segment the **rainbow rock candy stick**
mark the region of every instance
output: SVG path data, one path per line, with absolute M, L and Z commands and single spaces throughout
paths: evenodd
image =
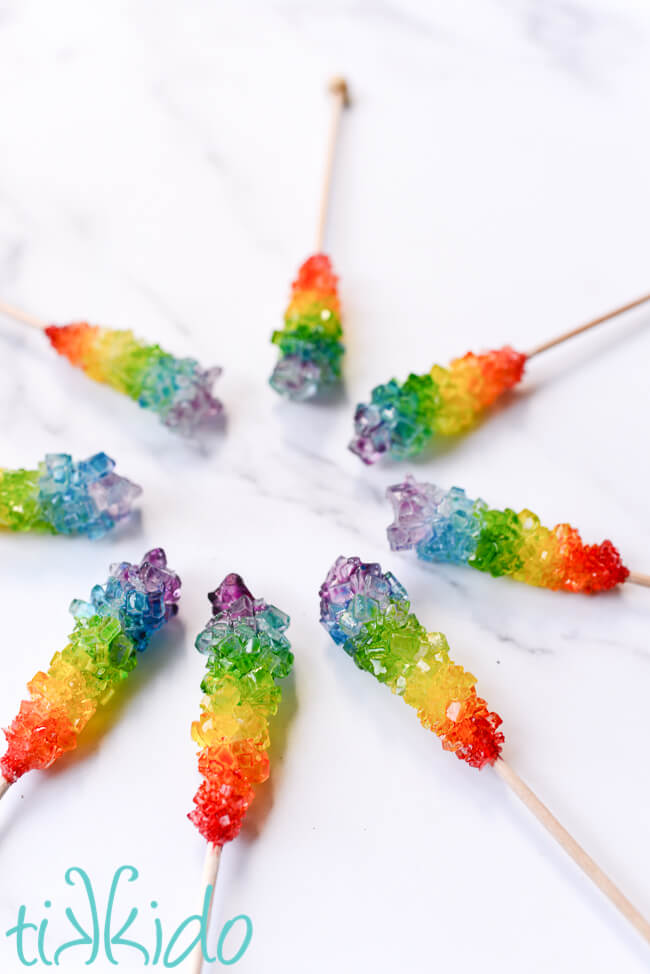
M 74 462 L 69 454 L 48 454 L 36 469 L 0 470 L 0 528 L 13 531 L 36 531 L 57 534 L 83 534 L 92 539 L 101 537 L 131 514 L 133 501 L 143 492 L 138 485 L 114 473 L 115 462 L 101 451 L 83 461 Z
M 179 359 L 164 351 L 157 345 L 148 345 L 136 339 L 131 331 L 107 329 L 81 322 L 62 326 L 51 325 L 44 330 L 54 349 L 96 381 L 106 384 L 136 401 L 141 406 L 158 414 L 162 423 L 177 432 L 190 434 L 200 426 L 221 419 L 224 407 L 212 394 L 212 385 L 222 371 L 218 366 L 204 370 L 193 358 Z
M 463 357 L 453 360 L 447 368 L 435 364 L 428 373 L 421 375 L 411 374 L 403 384 L 394 379 L 373 389 L 370 403 L 357 405 L 354 418 L 355 436 L 348 447 L 367 464 L 373 464 L 384 454 L 400 460 L 417 455 L 434 438 L 461 434 L 472 428 L 485 410 L 504 393 L 520 382 L 528 356 L 506 347 L 480 354 L 468 353 Z
M 147 552 L 139 565 L 124 562 L 112 565 L 107 583 L 93 586 L 89 602 L 74 600 L 69 608 L 75 619 L 75 627 L 64 649 L 53 656 L 48 672 L 38 672 L 28 685 L 30 697 L 22 702 L 18 714 L 5 732 L 8 747 L 0 762 L 0 793 L 29 770 L 49 768 L 63 753 L 76 748 L 78 736 L 101 705 L 106 704 L 137 664 L 137 654 L 146 650 L 153 633 L 177 612 L 181 583 L 179 577 L 168 568 L 164 551 L 159 548 Z
M 285 633 L 290 621 L 288 616 L 263 600 L 254 598 L 238 574 L 230 574 L 208 597 L 212 603 L 213 616 L 196 639 L 196 649 L 207 656 L 206 673 L 200 687 L 204 693 L 201 717 L 192 724 L 192 737 L 201 748 L 198 765 L 203 781 L 194 798 L 195 809 L 188 816 L 211 846 L 220 847 L 237 836 L 248 808 L 254 797 L 254 786 L 269 777 L 269 720 L 277 711 L 281 696 L 277 681 L 287 676 L 293 664 L 293 656 Z
M 358 557 L 346 558 L 340 557 L 331 568 L 320 590 L 320 619 L 333 639 L 353 658 L 358 667 L 372 674 L 415 709 L 422 724 L 438 736 L 444 748 L 477 769 L 492 765 L 499 776 L 584 872 L 650 944 L 650 924 L 528 786 L 500 755 L 505 736 L 499 729 L 502 721 L 476 693 L 474 677 L 450 659 L 448 642 L 443 634 L 427 632 L 412 612 L 406 591 L 390 572 L 383 573 L 379 564 L 363 564 Z
M 382 573 L 380 565 L 362 563 L 358 557 L 339 557 L 330 570 L 320 590 L 320 620 L 331 636 L 353 659 L 358 667 L 369 672 L 416 709 L 421 723 L 439 737 L 443 747 L 473 767 L 480 769 L 498 759 L 505 738 L 499 730 L 502 721 L 477 694 L 475 688 L 476 678 L 450 659 L 448 642 L 442 633 L 428 633 L 411 611 L 407 592 L 390 572 Z
M 269 381 L 277 392 L 293 400 L 305 400 L 319 395 L 339 382 L 341 377 L 341 361 L 344 351 L 337 284 L 338 278 L 334 275 L 330 259 L 324 254 L 313 255 L 300 267 L 297 278 L 293 283 L 290 303 L 285 313 L 283 329 L 273 332 L 272 342 L 278 346 L 281 354 Z
M 493 510 L 481 500 L 471 500 L 461 488 L 454 487 L 447 491 L 432 484 L 418 483 L 410 475 L 404 482 L 390 487 L 386 493 L 394 508 L 394 521 L 386 530 L 392 550 L 415 549 L 418 557 L 425 561 L 461 564 L 498 576 L 506 575 L 535 586 L 572 592 L 595 593 L 610 589 L 624 582 L 630 574 L 613 544 L 608 539 L 599 544 L 585 545 L 576 529 L 568 524 L 560 524 L 551 529 L 543 526 L 533 511 Z

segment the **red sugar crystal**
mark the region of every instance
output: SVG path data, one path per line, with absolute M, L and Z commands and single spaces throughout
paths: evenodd
M 199 770 L 205 779 L 194 796 L 195 809 L 187 816 L 209 843 L 221 846 L 238 835 L 246 812 L 254 797 L 253 785 L 266 780 L 269 774 L 269 762 L 267 754 L 252 741 L 243 740 L 230 743 L 225 743 L 204 749 L 199 756 Z
M 77 736 L 69 719 L 63 711 L 50 710 L 42 697 L 35 700 L 22 701 L 19 712 L 8 729 L 4 731 L 9 747 L 0 760 L 0 769 L 6 781 L 13 782 L 30 770 L 49 768 L 65 751 L 74 749 L 77 745 Z
M 45 329 L 45 333 L 56 351 L 67 358 L 73 365 L 82 365 L 89 343 L 99 329 L 95 326 L 91 326 L 86 323 L 77 323 L 61 326 L 51 325 Z
M 322 293 L 336 295 L 338 278 L 333 272 L 332 265 L 329 257 L 323 254 L 317 254 L 307 259 L 299 269 L 297 277 L 292 284 L 292 290 L 294 294 L 299 291 L 318 291 Z
M 454 705 L 458 708 L 458 712 L 446 717 L 435 726 L 435 733 L 440 736 L 443 748 L 456 754 L 459 759 L 464 760 L 473 767 L 480 769 L 487 764 L 493 764 L 499 757 L 505 739 L 503 733 L 497 730 L 503 720 L 497 713 L 489 711 L 486 701 L 478 696 L 473 686 L 468 697 Z

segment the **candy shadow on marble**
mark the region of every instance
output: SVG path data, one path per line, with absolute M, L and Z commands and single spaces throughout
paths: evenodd
M 253 842 L 261 833 L 274 804 L 277 778 L 281 775 L 282 766 L 286 752 L 290 729 L 298 711 L 298 700 L 296 690 L 295 673 L 293 670 L 282 682 L 282 705 L 270 726 L 271 742 L 268 752 L 271 766 L 271 773 L 268 779 L 257 787 L 255 800 L 251 805 L 243 824 L 241 834 L 246 842 Z

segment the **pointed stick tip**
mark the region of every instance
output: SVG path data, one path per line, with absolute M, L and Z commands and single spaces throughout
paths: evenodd
M 350 103 L 351 103 L 348 84 L 346 80 L 343 76 L 337 75 L 330 80 L 328 86 L 328 91 L 332 94 L 341 96 L 344 107 L 349 107 Z

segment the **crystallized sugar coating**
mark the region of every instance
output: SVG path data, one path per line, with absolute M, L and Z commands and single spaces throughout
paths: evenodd
M 373 675 L 417 710 L 421 723 L 441 738 L 442 747 L 477 769 L 494 763 L 499 756 L 504 737 L 498 729 L 502 722 L 498 714 L 489 711 L 486 702 L 475 693 L 476 678 L 450 659 L 448 642 L 442 633 L 428 633 L 411 611 L 407 592 L 390 572 L 382 573 L 380 565 L 362 563 L 358 557 L 339 557 L 330 570 L 320 590 L 320 620 L 331 636 L 354 660 L 357 666 Z
M 281 354 L 269 381 L 277 392 L 294 400 L 304 400 L 314 397 L 341 380 L 341 359 L 344 351 L 337 284 L 329 256 L 318 254 L 309 258 L 301 267 L 293 284 L 290 303 L 285 313 L 284 328 L 273 333 L 272 342 L 278 345 Z
M 195 809 L 188 816 L 209 843 L 221 846 L 239 833 L 246 812 L 254 797 L 254 785 L 268 778 L 269 719 L 277 712 L 282 690 L 275 683 L 289 674 L 293 661 L 289 640 L 284 634 L 289 625 L 289 617 L 273 606 L 254 598 L 239 575 L 231 574 L 208 596 L 213 606 L 213 616 L 196 639 L 196 648 L 207 656 L 206 673 L 200 687 L 204 693 L 201 717 L 192 724 L 192 737 L 200 747 L 199 770 L 204 779 L 194 798 Z
M 560 524 L 551 529 L 544 527 L 535 514 L 527 509 L 517 513 L 509 509 L 501 511 L 488 508 L 484 501 L 468 499 L 464 490 L 454 487 L 446 491 L 432 484 L 418 483 L 410 475 L 404 482 L 390 487 L 386 493 L 394 508 L 394 522 L 386 529 L 392 550 L 415 549 L 418 557 L 425 561 L 464 564 L 496 576 L 506 575 L 535 586 L 572 592 L 595 593 L 609 589 L 624 582 L 629 574 L 616 548 L 608 540 L 596 545 L 585 545 L 576 529 L 567 524 Z
M 157 345 L 147 345 L 136 339 L 131 331 L 114 330 L 79 323 L 62 326 L 50 326 L 45 331 L 55 350 L 85 372 L 90 378 L 108 385 L 158 414 L 163 424 L 180 433 L 189 434 L 200 426 L 221 419 L 224 407 L 212 394 L 212 386 L 222 371 L 218 366 L 203 370 L 197 361 L 189 358 L 179 359 L 164 351 Z
M 76 748 L 77 738 L 97 709 L 109 700 L 137 663 L 137 652 L 146 649 L 151 635 L 176 613 L 180 590 L 180 579 L 166 567 L 166 558 L 163 549 L 154 549 L 146 554 L 138 566 L 124 562 L 111 567 L 107 584 L 93 587 L 90 602 L 74 601 L 70 608 L 77 622 L 65 648 L 53 656 L 48 671 L 37 673 L 28 686 L 31 698 L 22 701 L 19 712 L 5 733 L 8 747 L 0 762 L 0 769 L 6 781 L 13 782 L 29 770 L 49 768 L 64 752 Z
M 467 353 L 463 358 L 453 360 L 447 369 L 435 364 L 428 374 L 420 375 L 411 374 L 403 384 L 394 379 L 373 389 L 370 403 L 357 405 L 354 418 L 355 436 L 348 447 L 367 464 L 372 464 L 385 454 L 399 460 L 415 456 L 435 437 L 458 435 L 470 429 L 487 407 L 521 380 L 527 356 L 507 347 L 480 354 Z
M 0 527 L 14 531 L 41 531 L 56 534 L 84 534 L 91 538 L 99 538 L 112 529 L 117 523 L 130 515 L 134 499 L 142 492 L 139 486 L 113 472 L 115 468 L 115 462 L 104 453 L 98 453 L 83 461 L 74 462 L 69 454 L 48 454 L 35 470 L 0 470 Z

